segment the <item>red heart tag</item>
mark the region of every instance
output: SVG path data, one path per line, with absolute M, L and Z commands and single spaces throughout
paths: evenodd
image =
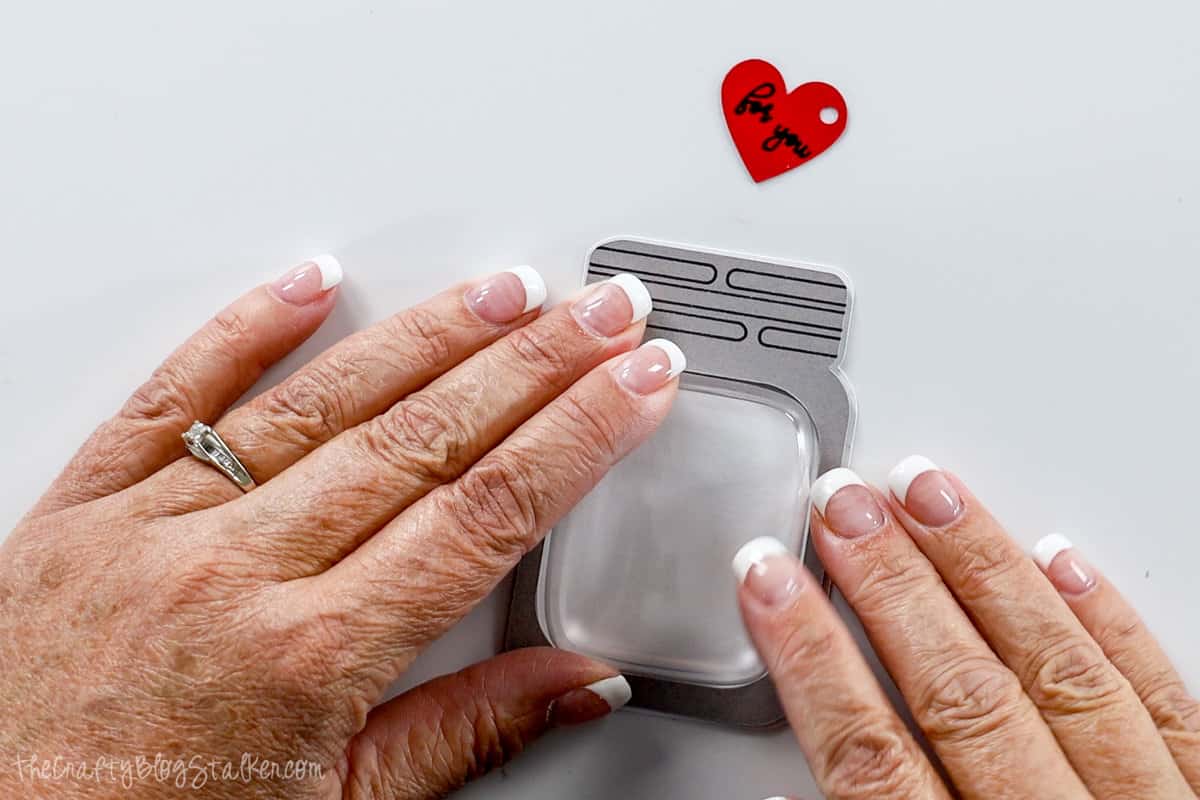
M 755 59 L 741 62 L 730 70 L 722 84 L 722 105 L 730 133 L 747 169 L 756 183 L 766 180 L 811 160 L 831 146 L 841 135 L 847 125 L 847 111 L 844 99 L 834 86 L 820 82 L 805 83 L 788 93 L 781 73 L 767 61 Z

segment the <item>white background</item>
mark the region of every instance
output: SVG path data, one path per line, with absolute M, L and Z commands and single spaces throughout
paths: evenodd
M 559 296 L 578 284 L 587 247 L 605 236 L 630 234 L 837 266 L 852 276 L 858 293 L 846 368 L 861 403 L 854 467 L 877 481 L 898 458 L 917 450 L 960 472 L 1028 545 L 1049 530 L 1065 530 L 1140 606 L 1195 689 L 1200 682 L 1194 454 L 1200 447 L 1196 400 L 1200 393 L 1200 218 L 1200 7 L 1193 2 L 824 3 L 564 2 L 277 2 L 19 4 L 7 8 L 0 26 L 0 154 L 0 412 L 5 424 L 0 522 L 11 527 L 82 439 L 172 347 L 230 297 L 307 256 L 331 249 L 348 270 L 340 309 L 288 368 L 344 335 L 467 275 L 518 262 L 536 264 Z M 773 793 L 815 793 L 788 733 L 758 735 L 624 712 L 588 729 L 555 734 L 465 797 L 756 799 Z M 835 147 L 808 165 L 759 186 L 749 180 L 728 141 L 717 98 L 724 71 L 748 56 L 773 60 L 791 84 L 821 79 L 839 86 L 850 107 L 850 127 Z M 431 676 L 493 652 L 504 607 L 493 601 L 432 650 L 417 673 Z

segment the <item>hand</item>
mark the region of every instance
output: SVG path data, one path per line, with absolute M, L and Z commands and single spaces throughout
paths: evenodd
M 836 469 L 813 487 L 812 542 L 830 575 L 858 617 L 950 779 L 946 784 L 896 714 L 820 586 L 775 540 L 755 540 L 741 550 L 734 567 L 745 576 L 738 595 L 748 628 L 775 681 L 788 716 L 818 782 L 829 798 L 1138 798 L 1193 798 L 1200 787 L 1200 708 L 1132 608 L 1062 536 L 1046 537 L 1029 560 L 960 480 L 916 456 L 892 471 L 889 496 L 865 486 L 850 470 Z
M 627 700 L 628 685 L 609 667 L 564 651 L 541 649 L 509 653 L 373 706 L 422 649 L 474 607 L 572 505 L 663 420 L 674 397 L 682 357 L 671 345 L 639 344 L 650 298 L 630 275 L 597 286 L 539 317 L 546 287 L 528 267 L 457 287 L 346 339 L 273 388 L 236 410 L 226 411 L 268 367 L 310 336 L 334 306 L 341 267 L 326 256 L 240 298 L 174 353 L 113 419 L 100 426 L 0 551 L 0 797 L 436 798 L 506 759 L 549 726 L 596 719 Z M 245 495 L 219 471 L 185 454 L 181 434 L 195 420 L 210 421 L 259 484 Z M 122 775 L 119 760 L 159 754 L 180 762 L 165 775 Z M 259 773 L 243 781 L 243 754 L 258 760 Z M 62 775 L 51 771 L 98 762 L 109 766 Z

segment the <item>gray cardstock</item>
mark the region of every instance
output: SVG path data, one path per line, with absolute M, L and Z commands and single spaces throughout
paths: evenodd
M 624 238 L 599 243 L 588 256 L 586 283 L 602 281 L 622 272 L 636 275 L 651 292 L 654 310 L 647 320 L 647 336 L 675 340 L 688 355 L 687 375 L 705 376 L 776 389 L 793 398 L 809 415 L 817 435 L 818 474 L 839 466 L 848 458 L 854 419 L 854 399 L 840 369 L 851 310 L 851 291 L 846 277 L 826 268 L 768 261 L 751 257 Z M 733 688 L 714 687 L 633 674 L 627 676 L 633 689 L 632 705 L 654 711 L 740 726 L 761 727 L 779 723 L 784 716 L 769 677 Z M 506 649 L 551 645 L 538 619 L 537 598 L 543 548 L 540 544 L 516 568 L 505 642 Z M 824 572 L 808 544 L 806 530 L 802 556 L 816 575 Z

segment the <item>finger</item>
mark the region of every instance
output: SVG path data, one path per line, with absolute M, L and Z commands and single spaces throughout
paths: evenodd
M 930 560 L 1001 659 L 1016 673 L 1080 776 L 1096 796 L 1184 797 L 1190 791 L 1148 712 L 1131 687 L 1032 562 L 963 484 L 922 457 L 912 457 L 900 463 L 889 478 L 892 494 L 889 504 L 908 533 Z
M 346 433 L 247 498 L 241 514 L 256 521 L 254 542 L 244 542 L 237 525 L 231 530 L 240 547 L 249 547 L 259 570 L 267 562 L 282 580 L 325 570 L 432 488 L 451 482 L 522 423 L 600 362 L 635 346 L 643 331 L 641 321 L 649 311 L 649 295 L 636 277 L 594 285 L 578 302 L 560 305 L 540 319 L 508 335 L 374 419 Z M 606 327 L 601 331 L 594 326 L 601 313 Z
M 186 449 L 180 435 L 196 420 L 212 422 L 256 382 L 266 368 L 297 347 L 316 330 L 332 310 L 343 271 L 334 257 L 326 255 L 297 266 L 272 283 L 252 290 L 217 315 L 173 353 L 129 399 L 116 416 L 102 425 L 87 441 L 34 509 L 34 514 L 43 514 L 115 493 L 137 483 L 183 455 Z
M 214 427 L 261 486 L 328 440 L 386 410 L 405 395 L 417 390 L 484 347 L 536 317 L 547 294 L 542 277 L 530 267 L 517 267 L 466 285 L 458 285 L 338 343 L 285 380 L 219 421 Z M 216 471 L 187 459 L 165 471 L 152 493 L 162 513 L 181 513 L 221 503 L 240 496 L 239 490 Z M 163 495 L 180 498 L 180 502 L 166 503 Z
M 1152 717 L 1181 771 L 1194 792 L 1200 793 L 1200 703 L 1190 695 L 1182 679 L 1155 638 L 1134 609 L 1108 580 L 1097 570 L 1061 534 L 1052 534 L 1038 542 L 1033 551 L 1036 561 L 1085 628 L 1099 644 L 1113 665 L 1127 678 Z
M 1047 797 L 1046 787 L 1055 787 L 1057 797 L 1089 797 L 1045 722 L 1013 674 L 988 647 L 933 568 L 875 494 L 851 470 L 839 468 L 821 477 L 812 488 L 811 538 L 823 565 L 863 624 L 874 647 L 955 784 L 967 798 Z
M 364 728 L 348 747 L 343 797 L 440 798 L 511 759 L 550 728 L 593 721 L 624 705 L 630 697 L 629 683 L 610 668 L 579 655 L 551 648 L 535 648 L 503 654 L 457 673 L 430 681 L 372 710 Z
M 336 566 L 313 580 L 315 593 L 305 602 L 346 619 L 347 646 L 367 669 L 377 669 L 382 662 L 401 670 L 425 644 L 440 635 L 482 599 L 531 547 L 622 457 L 650 436 L 667 414 L 676 393 L 676 376 L 684 367 L 682 352 L 669 342 L 655 340 L 630 353 L 599 366 L 518 429 L 456 481 L 432 491 Z
M 850 635 L 816 581 L 777 539 L 763 537 L 744 544 L 733 560 L 740 586 L 738 596 L 746 626 L 775 684 L 780 700 L 818 784 L 827 798 L 869 798 L 950 797 L 944 785 L 892 707 Z

